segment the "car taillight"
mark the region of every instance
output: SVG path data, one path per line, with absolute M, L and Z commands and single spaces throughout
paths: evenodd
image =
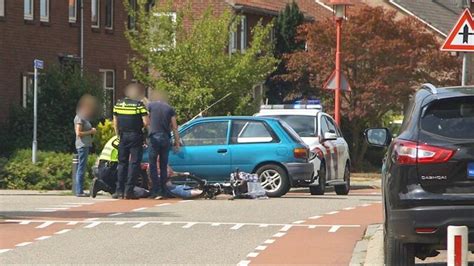
M 304 159 L 308 159 L 309 155 L 309 153 L 308 149 L 304 148 L 295 148 L 294 151 L 294 156 L 295 158 Z
M 399 164 L 420 164 L 441 163 L 446 162 L 453 156 L 455 152 L 454 150 L 423 144 L 417 144 L 416 142 L 406 141 L 402 141 L 398 140 L 395 144 L 394 148 L 396 153 L 396 159 Z

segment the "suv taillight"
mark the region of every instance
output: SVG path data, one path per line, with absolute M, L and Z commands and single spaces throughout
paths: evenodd
M 423 144 L 417 144 L 416 142 L 399 140 L 395 144 L 394 148 L 396 155 L 396 159 L 399 164 L 418 164 L 443 163 L 448 161 L 454 154 L 455 152 L 454 150 Z
M 304 148 L 295 148 L 294 151 L 294 157 L 300 159 L 308 159 L 309 155 L 309 153 L 308 149 Z

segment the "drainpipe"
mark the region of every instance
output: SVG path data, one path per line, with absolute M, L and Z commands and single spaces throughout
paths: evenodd
M 81 14 L 80 33 L 80 56 L 81 78 L 83 74 L 84 64 L 84 4 L 84 0 L 80 0 L 80 10 Z

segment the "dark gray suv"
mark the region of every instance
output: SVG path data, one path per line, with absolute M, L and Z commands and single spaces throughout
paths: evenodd
M 430 84 L 425 84 L 413 97 L 405 115 L 398 137 L 393 139 L 388 129 L 382 128 L 366 129 L 365 134 L 367 142 L 373 146 L 388 147 L 382 169 L 383 198 L 385 219 L 384 228 L 385 261 L 387 265 L 413 265 L 415 257 L 424 259 L 438 254 L 437 250 L 445 250 L 447 245 L 447 225 L 464 225 L 469 227 L 469 250 L 474 251 L 474 87 L 459 87 L 437 88 Z

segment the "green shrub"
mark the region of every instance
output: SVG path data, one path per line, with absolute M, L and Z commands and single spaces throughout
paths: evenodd
M 107 119 L 103 121 L 105 122 L 100 122 L 97 126 L 97 132 L 94 136 L 94 144 L 98 153 L 100 153 L 105 145 L 108 141 L 111 138 L 115 135 L 115 131 L 114 130 L 112 121 Z
M 0 159 L 0 187 L 10 189 L 24 189 L 47 190 L 52 190 L 71 189 L 72 183 L 72 159 L 73 155 L 68 153 L 50 152 L 39 151 L 37 155 L 38 160 L 36 164 L 31 163 L 31 150 L 26 149 L 16 151 L 8 160 Z M 95 162 L 96 156 L 91 154 L 88 161 L 88 170 L 86 176 L 85 188 L 87 187 L 91 178 L 91 165 Z

